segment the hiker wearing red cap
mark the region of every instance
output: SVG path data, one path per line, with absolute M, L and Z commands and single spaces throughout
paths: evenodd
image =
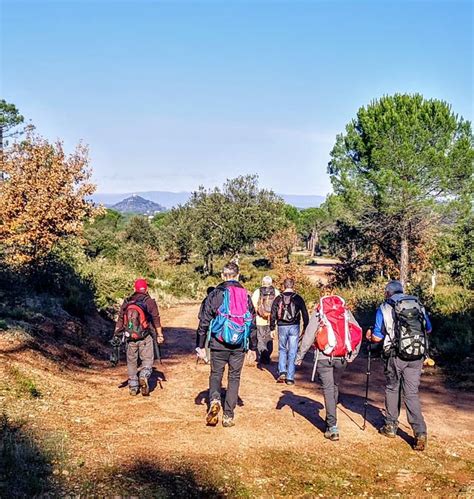
M 146 279 L 136 279 L 134 286 L 135 292 L 122 303 L 114 334 L 117 336 L 124 335 L 126 342 L 127 366 L 129 391 L 131 395 L 137 395 L 140 390 L 143 396 L 149 395 L 148 379 L 151 375 L 157 344 L 162 344 L 164 340 L 157 302 L 148 294 L 148 287 Z M 140 358 L 141 367 L 138 375 L 138 362 Z

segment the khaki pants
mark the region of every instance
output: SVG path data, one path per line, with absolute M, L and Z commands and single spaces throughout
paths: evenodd
M 129 341 L 127 344 L 127 360 L 128 382 L 130 387 L 138 387 L 138 360 L 140 359 L 141 363 L 139 376 L 148 378 L 151 374 L 154 360 L 153 340 L 151 335 L 148 335 L 145 339 L 137 341 Z

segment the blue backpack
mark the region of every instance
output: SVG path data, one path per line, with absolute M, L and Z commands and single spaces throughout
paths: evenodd
M 248 348 L 248 342 L 253 321 L 253 317 L 248 306 L 248 296 L 247 291 L 243 288 L 235 286 L 230 286 L 224 290 L 223 304 L 218 309 L 216 317 L 212 320 L 210 325 L 209 334 L 222 343 L 233 346 L 238 346 L 243 345 L 245 349 Z

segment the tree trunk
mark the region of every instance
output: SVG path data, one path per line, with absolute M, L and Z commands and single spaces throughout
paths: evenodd
M 311 238 L 311 257 L 312 259 L 315 255 L 316 246 L 318 238 L 317 235 L 316 229 L 314 228 L 312 229 Z
M 406 234 L 404 234 L 401 239 L 400 256 L 400 280 L 404 289 L 407 284 L 409 276 L 409 251 L 408 238 Z
M 431 280 L 431 288 L 432 292 L 434 292 L 436 287 L 437 281 L 437 271 L 435 268 L 432 273 Z

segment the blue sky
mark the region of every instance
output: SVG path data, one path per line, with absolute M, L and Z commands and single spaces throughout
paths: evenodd
M 261 184 L 282 193 L 325 194 L 331 190 L 326 168 L 333 140 L 361 106 L 382 95 L 398 92 L 416 92 L 450 101 L 454 111 L 472 121 L 473 115 L 473 3 L 469 1 L 288 1 L 108 1 L 44 1 L 1 0 L 1 96 L 17 105 L 45 137 L 64 139 L 69 150 L 81 139 L 90 146 L 94 178 L 100 192 L 123 192 L 153 190 L 189 191 L 201 184 L 211 187 L 239 174 L 259 173 Z

